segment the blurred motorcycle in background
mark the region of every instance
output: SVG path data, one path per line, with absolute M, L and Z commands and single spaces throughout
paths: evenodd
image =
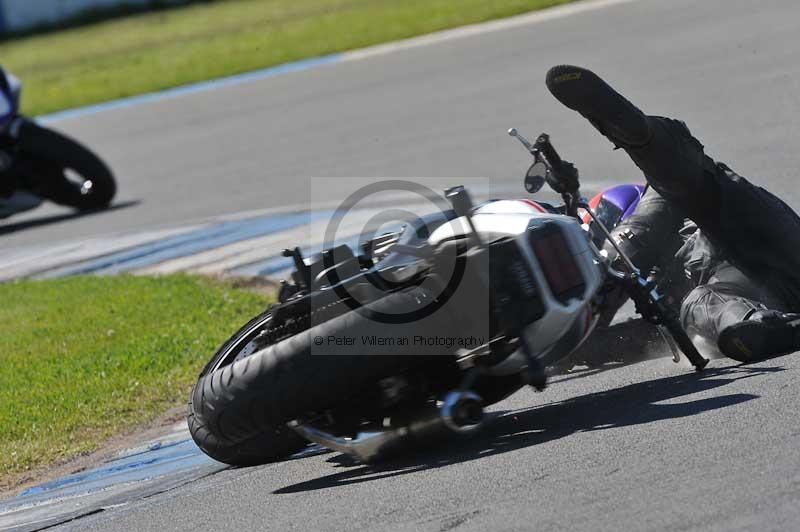
M 0 68 L 0 219 L 37 207 L 46 200 L 83 211 L 105 208 L 110 204 L 116 192 L 116 182 L 110 169 L 96 154 L 78 142 L 62 134 L 37 124 L 31 119 L 19 114 L 21 83 L 16 77 Z

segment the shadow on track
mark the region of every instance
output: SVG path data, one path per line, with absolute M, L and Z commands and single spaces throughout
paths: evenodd
M 364 465 L 348 456 L 336 454 L 327 461 L 347 470 L 278 489 L 273 493 L 284 494 L 322 489 L 392 477 L 477 459 L 555 440 L 582 431 L 602 430 L 691 416 L 757 399 L 756 395 L 738 393 L 695 400 L 678 404 L 655 404 L 699 392 L 711 391 L 738 380 L 784 370 L 780 367 L 749 368 L 743 365 L 725 368 L 708 370 L 703 373 L 688 373 L 637 383 L 606 391 L 588 394 L 564 401 L 512 412 L 503 412 L 488 420 L 482 433 L 471 440 L 451 441 L 430 452 L 418 451 L 395 460 L 372 465 Z
M 76 211 L 63 214 L 51 215 L 14 223 L 0 225 L 0 236 L 24 230 L 66 221 L 79 218 L 96 215 L 111 211 L 123 209 L 136 206 L 140 204 L 141 200 L 132 200 L 113 204 L 106 208 L 81 211 Z

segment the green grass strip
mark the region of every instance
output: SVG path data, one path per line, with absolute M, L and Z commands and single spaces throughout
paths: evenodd
M 102 440 L 155 418 L 171 406 L 187 401 L 190 385 L 216 348 L 244 323 L 267 305 L 265 297 L 205 279 L 181 275 L 152 278 L 127 276 L 113 277 L 76 277 L 49 281 L 0 284 L 0 465 L 0 485 L 7 484 L 18 474 L 95 449 Z
M 283 63 L 414 36 L 457 26 L 505 17 L 562 3 L 570 0 L 226 0 L 123 18 L 62 31 L 12 40 L 0 45 L 0 62 L 24 81 L 23 112 L 35 115 L 144 93 L 253 70 Z

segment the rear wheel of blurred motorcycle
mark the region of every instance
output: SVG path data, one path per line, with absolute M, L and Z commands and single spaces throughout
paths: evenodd
M 25 121 L 20 128 L 18 144 L 20 156 L 35 175 L 30 176 L 36 193 L 53 202 L 81 210 L 90 210 L 108 207 L 116 193 L 116 184 L 113 174 L 106 164 L 90 150 L 75 140 L 30 121 Z

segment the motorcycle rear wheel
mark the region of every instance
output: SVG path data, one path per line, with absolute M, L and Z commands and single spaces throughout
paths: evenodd
M 32 176 L 36 184 L 36 192 L 43 197 L 58 204 L 84 211 L 108 207 L 116 193 L 116 182 L 110 169 L 97 155 L 74 139 L 30 121 L 24 121 L 20 129 L 18 142 L 20 154 L 35 175 Z

